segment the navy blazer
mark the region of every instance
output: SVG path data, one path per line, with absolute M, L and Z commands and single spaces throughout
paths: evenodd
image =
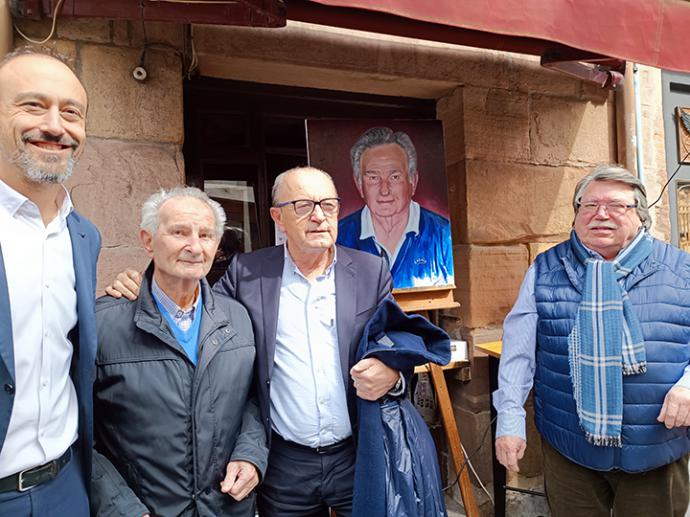
M 92 223 L 73 210 L 67 217 L 67 224 L 71 239 L 76 286 L 78 323 L 70 332 L 69 336 L 74 348 L 70 374 L 75 387 L 79 405 L 79 431 L 78 446 L 80 463 L 87 485 L 90 478 L 93 429 L 92 416 L 92 388 L 95 372 L 96 335 L 95 312 L 96 265 L 101 243 L 100 233 Z M 0 249 L 0 387 L 0 450 L 5 440 L 14 401 L 15 372 L 10 305 L 7 280 L 1 246 Z
M 284 247 L 280 245 L 245 254 L 236 255 L 225 274 L 214 286 L 214 291 L 233 297 L 245 306 L 249 313 L 253 327 L 257 352 L 256 366 L 259 400 L 262 419 L 266 427 L 267 436 L 271 437 L 270 404 L 270 383 L 273 371 L 280 295 L 284 262 Z M 355 361 L 357 349 L 364 327 L 382 300 L 391 292 L 391 277 L 388 267 L 382 258 L 365 252 L 337 246 L 337 260 L 335 265 L 336 321 L 342 375 L 347 391 L 348 408 L 352 425 L 356 426 L 355 392 L 349 372 Z

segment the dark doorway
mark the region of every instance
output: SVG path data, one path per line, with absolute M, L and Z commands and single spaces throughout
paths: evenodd
M 280 172 L 296 166 L 307 164 L 307 155 L 304 122 L 305 118 L 359 118 L 436 119 L 436 104 L 434 100 L 427 100 L 270 85 L 206 78 L 202 77 L 187 81 L 184 87 L 184 105 L 185 137 L 184 152 L 187 184 L 204 188 L 225 207 L 230 226 L 241 219 L 249 217 L 249 222 L 244 222 L 243 230 L 246 240 L 240 239 L 240 251 L 262 248 L 274 244 L 274 230 L 269 214 L 271 185 Z M 219 199 L 208 188 L 233 191 L 227 198 Z M 235 202 L 239 196 L 244 196 L 251 204 Z

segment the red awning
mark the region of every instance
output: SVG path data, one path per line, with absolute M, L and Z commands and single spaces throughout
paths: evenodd
M 606 57 L 635 62 L 670 70 L 690 72 L 690 47 L 688 35 L 690 31 L 690 0 L 385 0 L 287 0 L 288 18 L 307 22 L 487 48 L 545 56 L 549 54 L 571 59 Z

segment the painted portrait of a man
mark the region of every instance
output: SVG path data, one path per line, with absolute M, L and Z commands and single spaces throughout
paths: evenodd
M 358 134 L 349 148 L 349 181 L 357 193 L 359 208 L 350 211 L 345 201 L 338 229 L 338 244 L 380 255 L 388 261 L 396 289 L 448 286 L 454 285 L 454 279 L 450 223 L 449 218 L 424 205 L 424 197 L 416 197 L 420 183 L 431 179 L 420 172 L 418 150 L 407 132 L 378 124 Z M 347 190 L 342 187 L 344 180 L 335 169 L 334 179 L 340 193 Z M 445 176 L 441 175 L 443 185 L 438 185 L 445 192 Z M 434 183 L 441 183 L 436 176 Z M 357 203 L 351 199 L 349 205 Z

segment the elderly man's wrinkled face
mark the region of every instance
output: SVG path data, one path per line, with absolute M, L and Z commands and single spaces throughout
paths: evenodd
M 159 226 L 154 236 L 144 229 L 139 232 L 142 244 L 154 262 L 157 282 L 168 285 L 184 281 L 195 281 L 205 277 L 212 265 L 220 239 L 215 232 L 215 217 L 211 208 L 199 199 L 187 197 L 176 197 L 168 200 L 161 205 L 159 212 Z
M 580 200 L 580 207 L 575 217 L 574 227 L 575 231 L 582 243 L 608 260 L 615 258 L 619 251 L 634 239 L 642 224 L 635 209 L 629 207 L 636 203 L 633 187 L 624 183 L 612 181 L 594 181 L 585 189 Z
M 85 121 L 87 102 L 86 92 L 77 78 L 67 66 L 55 59 L 46 56 L 26 55 L 15 58 L 0 69 L 0 160 L 0 168 L 7 170 L 7 165 L 21 172 L 25 180 L 35 183 L 62 183 L 71 175 L 74 163 L 83 150 L 85 139 Z
M 408 173 L 408 159 L 403 149 L 398 144 L 386 144 L 366 150 L 361 156 L 361 180 L 357 182 L 357 188 L 365 203 L 376 217 L 389 217 L 406 212 L 416 189 L 418 176 L 415 170 L 411 182 Z
M 271 207 L 271 215 L 275 223 L 287 236 L 288 248 L 292 253 L 322 253 L 333 246 L 337 238 L 338 218 L 338 212 L 326 214 L 319 205 L 314 206 L 313 211 L 307 215 L 298 215 L 292 203 L 280 208 Z M 337 198 L 337 192 L 331 180 L 319 171 L 306 169 L 293 172 L 286 176 L 278 194 L 278 202 L 305 200 L 320 201 L 327 199 Z

